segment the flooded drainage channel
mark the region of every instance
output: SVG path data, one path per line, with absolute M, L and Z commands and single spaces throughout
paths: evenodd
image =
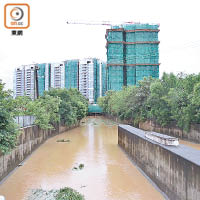
M 47 141 L 33 153 L 29 159 L 28 159 L 3 182 L 0 186 L 0 195 L 5 196 L 6 200 L 26 200 L 32 190 L 38 189 L 47 190 L 56 190 L 65 187 L 70 187 L 83 194 L 86 200 L 160 200 L 164 198 L 131 162 L 118 145 L 117 130 L 117 125 L 113 122 L 102 117 L 87 117 L 79 127 L 54 137 Z

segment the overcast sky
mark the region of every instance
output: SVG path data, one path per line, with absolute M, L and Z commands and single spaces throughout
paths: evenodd
M 15 68 L 23 64 L 30 64 L 34 62 L 38 63 L 43 62 L 56 62 L 68 59 L 90 57 L 96 57 L 106 61 L 106 51 L 105 47 L 106 43 L 105 36 L 107 26 L 66 25 L 66 20 L 73 20 L 78 21 L 82 20 L 95 21 L 101 21 L 106 20 L 115 22 L 118 21 L 127 21 L 155 23 L 160 23 L 159 41 L 161 42 L 159 47 L 160 51 L 160 77 L 163 72 L 173 72 L 198 73 L 200 65 L 200 10 L 200 0 L 192 0 L 188 1 L 184 0 L 125 0 L 121 1 L 113 0 L 38 0 L 27 1 L 15 0 L 10 1 L 6 0 L 0 0 L 0 77 L 6 84 L 6 88 L 13 88 L 13 73 Z M 30 6 L 31 12 L 31 25 L 29 29 L 25 30 L 23 37 L 11 36 L 11 30 L 6 29 L 3 24 L 3 8 L 6 3 L 21 3 L 27 2 Z

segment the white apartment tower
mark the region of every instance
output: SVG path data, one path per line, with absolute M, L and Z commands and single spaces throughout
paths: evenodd
M 46 63 L 45 66 L 45 91 L 48 91 L 49 89 L 50 82 L 49 75 L 50 77 L 50 73 L 49 69 L 50 71 L 49 67 L 49 63 Z
M 65 67 L 64 62 L 60 62 L 62 63 L 52 63 L 51 66 L 51 88 L 65 88 Z
M 83 59 L 79 61 L 79 90 L 83 96 L 88 99 L 90 103 L 94 103 L 94 66 L 93 59 L 87 58 L 88 59 Z
M 25 85 L 24 92 L 25 90 L 25 95 L 29 96 L 32 100 L 33 99 L 37 98 L 36 89 L 36 81 L 35 77 L 36 77 L 35 71 L 36 67 L 33 63 L 33 65 L 29 65 L 25 67 Z
M 16 98 L 18 96 L 23 96 L 24 94 L 24 84 L 25 86 L 24 79 L 24 67 L 22 66 L 20 67 L 15 69 L 14 76 L 13 88 L 14 94 L 14 98 Z
M 35 71 L 36 67 L 33 63 L 32 65 L 28 65 L 19 67 L 20 68 L 15 69 L 14 78 L 14 98 L 15 98 L 18 96 L 25 96 L 23 95 L 29 96 L 32 100 L 36 98 L 37 97 L 36 90 L 36 86 Z

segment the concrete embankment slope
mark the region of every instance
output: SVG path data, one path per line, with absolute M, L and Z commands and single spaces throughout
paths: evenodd
M 140 168 L 144 171 L 146 175 L 150 177 L 155 184 L 168 196 L 170 200 L 200 200 L 200 151 L 191 148 L 184 145 L 174 146 L 167 146 L 159 144 L 145 137 L 145 132 L 141 130 L 128 125 L 119 125 L 118 130 L 118 143 Z

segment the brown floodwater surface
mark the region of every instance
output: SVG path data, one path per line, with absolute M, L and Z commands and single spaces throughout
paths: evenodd
M 4 195 L 7 200 L 22 200 L 28 195 L 31 190 L 41 188 L 45 190 L 56 189 L 64 187 L 72 187 L 84 195 L 86 200 L 160 200 L 164 198 L 141 173 L 133 164 L 119 147 L 117 143 L 117 125 L 113 123 L 113 122 L 102 117 L 87 117 L 80 127 L 79 127 L 51 138 L 42 145 L 24 162 L 23 166 L 17 168 L 12 175 L 7 178 L 5 182 L 0 185 L 0 195 Z M 84 168 L 81 170 L 73 170 L 74 167 L 78 167 L 80 163 L 84 164 Z M 71 142 L 55 142 L 59 139 L 69 139 Z
M 180 140 L 179 139 L 179 143 L 193 148 L 197 150 L 200 150 L 200 144 L 193 143 L 188 141 Z

